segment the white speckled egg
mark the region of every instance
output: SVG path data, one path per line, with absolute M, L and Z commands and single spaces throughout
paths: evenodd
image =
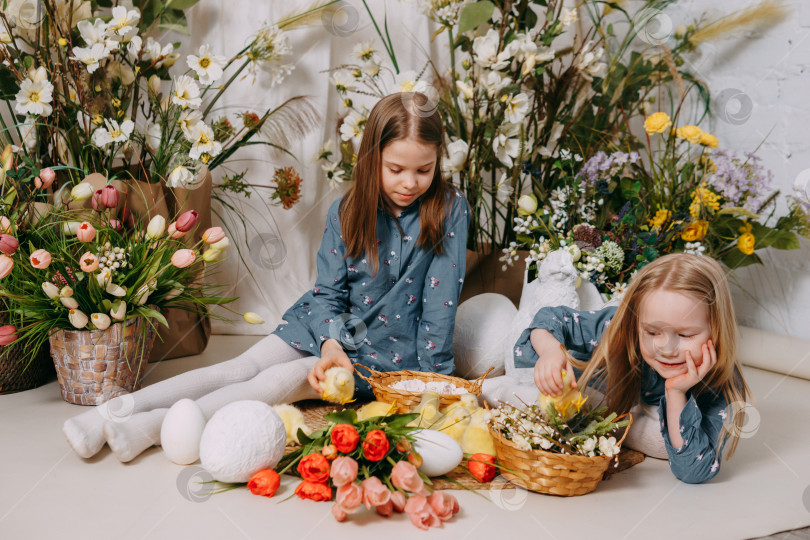
M 206 424 L 200 443 L 200 457 L 201 465 L 212 474 L 213 478 L 221 482 L 247 482 L 253 474 L 263 469 L 272 469 L 277 465 L 284 453 L 286 442 L 286 431 L 282 420 L 270 405 L 260 401 L 247 400 L 230 403 L 218 410 Z
M 170 461 L 180 465 L 187 465 L 193 463 L 199 459 L 200 442 L 206 422 L 205 416 L 195 401 L 188 399 L 181 399 L 174 404 L 165 415 L 161 430 L 161 445 L 164 452 Z
M 423 459 L 422 465 L 419 470 L 429 477 L 441 476 L 450 472 L 462 462 L 463 452 L 459 444 L 449 436 L 437 430 L 423 429 L 414 432 L 415 442 L 413 446 Z

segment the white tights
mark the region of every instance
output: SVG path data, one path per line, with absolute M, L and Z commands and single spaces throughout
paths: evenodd
M 63 426 L 63 431 L 70 445 L 78 455 L 84 458 L 93 457 L 107 441 L 119 461 L 128 462 L 151 446 L 160 444 L 160 430 L 166 411 L 177 401 L 184 398 L 194 399 L 208 419 L 222 406 L 238 400 L 259 400 L 270 404 L 289 403 L 304 399 L 314 399 L 319 397 L 307 382 L 306 376 L 318 358 L 293 348 L 277 335 L 270 334 L 237 357 L 212 366 L 196 369 L 156 383 L 130 394 L 120 396 L 66 421 Z

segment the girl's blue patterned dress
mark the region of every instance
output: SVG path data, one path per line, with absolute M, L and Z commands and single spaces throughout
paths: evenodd
M 319 357 L 322 343 L 331 338 L 338 340 L 353 363 L 359 363 L 380 371 L 413 370 L 452 374 L 454 370 L 452 343 L 457 305 L 465 274 L 467 233 L 471 216 L 467 200 L 454 188 L 449 195 L 445 220 L 444 253 L 440 256 L 416 246 L 420 231 L 419 212 L 421 196 L 395 217 L 379 206 L 377 212 L 377 245 L 379 260 L 377 275 L 372 278 L 372 265 L 365 255 L 359 258 L 346 258 L 338 211 L 340 198 L 329 207 L 323 239 L 317 257 L 318 277 L 314 286 L 282 315 L 284 321 L 273 332 L 295 348 Z M 356 378 L 361 395 L 368 395 L 368 384 Z
M 687 483 L 699 483 L 707 481 L 717 474 L 725 438 L 720 442 L 719 437 L 727 416 L 731 413 L 723 396 L 708 390 L 696 396 L 691 391 L 687 393 L 688 400 L 680 416 L 680 431 L 684 444 L 680 449 L 675 449 L 670 442 L 667 424 L 665 389 L 665 379 L 644 362 L 642 366 L 641 399 L 645 404 L 658 406 L 661 431 L 669 457 L 670 468 L 676 477 Z M 579 311 L 566 307 L 545 307 L 538 311 L 529 327 L 523 331 L 513 350 L 515 367 L 532 368 L 538 360 L 538 355 L 531 344 L 530 335 L 532 329 L 539 328 L 547 330 L 579 360 L 588 361 L 615 313 L 617 307 L 607 307 L 599 311 Z

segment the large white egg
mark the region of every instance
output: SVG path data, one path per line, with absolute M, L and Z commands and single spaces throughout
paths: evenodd
M 448 473 L 460 464 L 463 458 L 463 452 L 459 444 L 449 436 L 437 430 L 422 429 L 414 432 L 414 449 L 419 453 L 423 460 L 422 466 L 418 469 L 428 477 L 440 476 Z
M 206 422 L 205 415 L 195 401 L 188 399 L 181 399 L 172 406 L 165 416 L 162 424 L 160 437 L 162 449 L 170 461 L 180 465 L 187 465 L 199 460 L 200 442 Z
M 212 474 L 213 478 L 221 482 L 247 482 L 253 474 L 261 470 L 274 468 L 283 456 L 286 443 L 286 431 L 282 420 L 270 405 L 260 401 L 247 400 L 230 403 L 218 410 L 207 423 L 203 432 L 200 444 L 200 457 L 201 465 Z
M 484 293 L 470 298 L 459 305 L 457 310 L 452 349 L 455 361 L 456 375 L 468 379 L 478 378 L 491 367 L 496 368 L 488 375 L 492 377 L 505 374 L 504 357 L 504 350 L 511 347 L 507 340 L 513 320 L 518 312 L 514 304 L 504 295 L 493 293 Z

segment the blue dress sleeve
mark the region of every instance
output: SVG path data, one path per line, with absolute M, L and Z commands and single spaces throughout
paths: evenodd
M 696 398 L 690 393 L 687 402 L 679 417 L 680 431 L 684 446 L 676 450 L 672 445 L 669 436 L 666 412 L 666 399 L 662 396 L 659 408 L 662 434 L 669 457 L 670 468 L 674 475 L 683 482 L 693 484 L 705 482 L 714 477 L 719 470 L 722 450 L 726 440 L 718 441 L 727 417 L 732 413 L 722 396 L 710 393 Z
M 531 331 L 536 328 L 548 330 L 577 360 L 588 361 L 617 309 L 614 305 L 598 311 L 580 311 L 564 306 L 541 308 L 534 317 L 529 327 L 523 330 L 513 349 L 515 366 L 521 368 L 533 368 L 539 358 L 531 343 L 530 338 Z
M 449 219 L 445 223 L 444 254 L 434 256 L 428 268 L 422 293 L 422 311 L 418 327 L 416 345 L 420 370 L 450 375 L 454 372 L 454 362 L 452 347 L 457 306 L 466 270 L 466 254 L 467 234 L 471 216 L 468 203 L 462 194 L 456 190 L 455 196 L 450 199 L 452 206 Z
M 317 257 L 317 268 L 318 274 L 313 290 L 313 300 L 311 308 L 312 313 L 309 324 L 313 336 L 320 339 L 318 350 L 325 340 L 332 338 L 340 341 L 345 322 L 340 319 L 335 320 L 338 316 L 348 313 L 348 288 L 347 265 L 344 259 L 346 250 L 342 239 L 338 212 L 339 200 L 333 203 L 328 213 L 322 241 Z

